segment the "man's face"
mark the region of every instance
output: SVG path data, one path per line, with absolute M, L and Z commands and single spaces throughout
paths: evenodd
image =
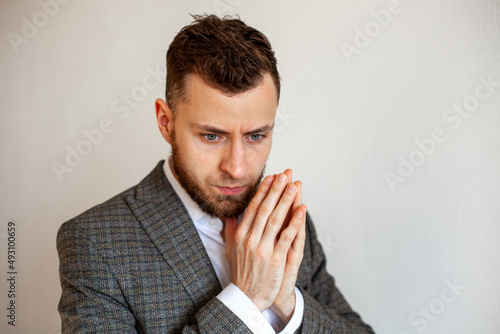
M 237 95 L 228 96 L 204 83 L 202 79 L 195 75 L 190 75 L 187 80 L 186 89 L 186 102 L 178 102 L 175 118 L 171 115 L 171 111 L 166 107 L 172 117 L 163 131 L 161 126 L 162 133 L 172 147 L 173 168 L 176 178 L 202 210 L 213 216 L 220 217 L 235 217 L 243 212 L 256 191 L 264 171 L 265 164 L 271 148 L 273 127 L 277 105 L 277 91 L 270 75 L 265 75 L 260 85 L 253 89 Z

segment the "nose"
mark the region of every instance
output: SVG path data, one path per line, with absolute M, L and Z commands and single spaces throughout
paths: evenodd
M 227 147 L 220 165 L 220 169 L 229 175 L 232 179 L 239 179 L 245 176 L 247 169 L 247 165 L 245 157 L 245 150 L 244 145 L 241 141 L 237 140 L 232 140 Z

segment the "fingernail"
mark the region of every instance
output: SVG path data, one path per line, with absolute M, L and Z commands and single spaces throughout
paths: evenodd
M 287 187 L 287 192 L 291 194 L 295 192 L 296 191 L 296 187 L 292 184 L 288 186 Z
M 302 218 L 303 216 L 304 215 L 302 210 L 297 212 L 297 217 Z
M 265 183 L 267 184 L 271 184 L 273 180 L 273 178 L 269 176 L 267 176 L 264 180 Z
M 285 174 L 281 174 L 278 179 L 280 183 L 281 182 L 285 182 L 287 178 L 287 175 Z

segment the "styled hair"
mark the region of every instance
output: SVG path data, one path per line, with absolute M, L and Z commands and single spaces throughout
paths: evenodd
M 212 15 L 191 15 L 195 20 L 190 25 L 186 26 L 176 35 L 167 52 L 166 61 L 167 70 L 166 89 L 166 101 L 174 112 L 177 102 L 185 100 L 186 84 L 186 79 L 189 74 L 195 74 L 202 78 L 205 83 L 229 96 L 247 91 L 259 85 L 262 81 L 265 74 L 269 73 L 273 79 L 279 98 L 280 90 L 280 79 L 277 67 L 277 61 L 269 41 L 264 34 L 253 28 L 248 26 L 240 20 L 226 16 L 222 18 Z

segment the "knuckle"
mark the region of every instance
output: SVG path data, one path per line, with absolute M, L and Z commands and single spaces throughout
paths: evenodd
M 291 220 L 291 224 L 294 228 L 298 229 L 301 228 L 305 221 L 304 219 L 300 218 L 298 218 L 295 214 L 295 217 Z
M 275 267 L 279 267 L 283 262 L 283 259 L 282 258 L 277 256 L 272 256 L 270 260 L 270 264 Z
M 287 191 L 285 191 L 283 198 L 285 200 L 288 202 L 292 202 L 295 198 L 296 194 L 295 192 L 293 193 L 291 193 Z
M 237 231 L 234 236 L 234 240 L 236 244 L 241 244 L 242 241 L 244 237 L 242 234 L 242 232 L 238 231 Z
M 271 188 L 271 192 L 280 192 L 280 194 L 283 189 L 284 185 L 276 182 L 274 182 Z
M 280 220 L 277 216 L 272 214 L 268 219 L 268 223 L 273 226 L 275 226 L 279 225 L 280 221 Z
M 259 207 L 259 205 L 253 201 L 251 201 L 247 207 L 247 212 L 252 213 L 254 213 L 258 211 Z
M 287 244 L 292 243 L 290 242 L 294 239 L 293 238 L 292 234 L 285 231 L 283 231 L 281 235 L 281 237 L 280 239 Z
M 244 240 L 243 245 L 246 249 L 249 249 L 253 247 L 254 243 L 254 236 L 253 238 L 250 234 L 250 236 Z
M 270 213 L 270 209 L 263 205 L 259 207 L 257 212 L 259 216 L 264 217 L 269 215 Z
M 268 250 L 264 247 L 258 247 L 256 251 L 256 256 L 264 259 L 268 257 Z
M 268 191 L 269 189 L 265 183 L 263 181 L 258 188 L 257 190 L 257 194 L 258 193 L 265 195 Z

